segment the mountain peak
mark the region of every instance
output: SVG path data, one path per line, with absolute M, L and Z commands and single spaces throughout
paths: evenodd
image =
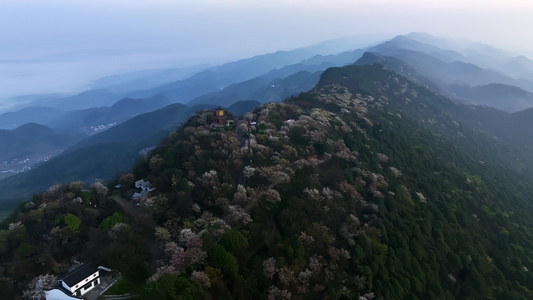
M 47 126 L 31 122 L 22 125 L 14 129 L 13 130 L 14 133 L 21 134 L 33 134 L 31 135 L 40 134 L 47 134 L 53 132 L 53 130 Z

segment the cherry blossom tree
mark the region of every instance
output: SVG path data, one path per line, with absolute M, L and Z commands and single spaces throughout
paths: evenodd
M 310 279 L 313 273 L 312 271 L 307 268 L 305 270 L 300 272 L 298 275 L 297 279 L 302 283 L 307 284 L 309 283 L 309 279 Z
M 234 222 L 239 221 L 243 224 L 247 224 L 251 222 L 252 222 L 252 220 L 249 214 L 241 207 L 237 205 L 230 205 L 227 212 L 227 216 L 224 219 L 228 222 Z
M 104 196 L 106 196 L 108 193 L 108 188 L 99 180 L 98 180 L 94 182 L 93 187 L 99 195 Z
M 271 189 L 270 188 L 268 189 L 262 193 L 262 198 L 266 201 L 270 203 L 276 203 L 281 201 L 281 198 L 279 193 L 277 190 Z
M 45 291 L 54 288 L 57 283 L 57 276 L 53 275 L 39 275 L 33 279 L 30 283 L 28 283 L 27 287 L 23 292 L 23 299 L 30 300 L 45 300 L 46 296 Z
M 293 272 L 288 268 L 285 266 L 281 268 L 278 273 L 278 277 L 282 285 L 288 286 L 293 283 L 295 279 L 294 276 Z
M 272 257 L 270 257 L 263 261 L 263 272 L 266 277 L 270 279 L 272 279 L 274 275 L 278 272 L 278 268 L 276 266 L 276 259 Z
M 211 280 L 207 274 L 205 272 L 201 271 L 193 271 L 190 278 L 191 278 L 191 280 L 199 282 L 203 287 L 208 289 L 211 285 Z
M 184 248 L 180 247 L 178 247 L 172 255 L 170 262 L 171 266 L 175 268 L 177 270 L 181 270 L 186 264 L 186 260 L 187 260 Z
M 267 300 L 287 300 L 291 299 L 292 293 L 287 290 L 281 290 L 275 286 L 270 286 L 268 290 Z

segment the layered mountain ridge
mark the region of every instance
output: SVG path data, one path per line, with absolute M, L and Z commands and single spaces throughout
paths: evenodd
M 435 100 L 417 108 L 403 107 L 414 118 L 425 116 L 424 123 L 438 124 L 439 116 L 448 116 L 460 125 L 448 124 L 446 128 L 456 126 L 455 139 L 464 140 L 467 135 L 463 129 L 468 128 L 481 132 L 503 147 L 494 147 L 490 144 L 481 144 L 474 147 L 492 149 L 498 155 L 481 161 L 496 159 L 516 172 L 529 173 L 532 159 L 529 155 L 533 138 L 531 129 L 532 111 L 524 108 L 531 107 L 532 95 L 527 89 L 533 63 L 525 57 L 514 57 L 502 51 L 483 45 L 458 43 L 421 34 L 410 34 L 370 47 L 331 54 L 303 50 L 274 53 L 216 67 L 205 66 L 180 70 L 169 70 L 167 74 L 150 72 L 158 86 L 150 93 L 144 84 L 134 88 L 140 74 L 125 75 L 96 83 L 99 89 L 60 101 L 73 102 L 61 108 L 76 107 L 77 103 L 104 103 L 109 106 L 79 110 L 64 110 L 48 107 L 31 107 L 16 113 L 7 113 L 0 116 L 0 123 L 12 129 L 27 123 L 45 124 L 57 133 L 47 140 L 48 134 L 24 136 L 24 144 L 7 137 L 0 142 L 0 146 L 11 149 L 2 153 L 6 158 L 0 161 L 13 164 L 2 166 L 0 177 L 9 176 L 23 170 L 35 169 L 0 181 L 3 192 L 0 198 L 7 211 L 28 197 L 55 184 L 78 180 L 93 181 L 98 178 L 108 179 L 131 168 L 143 149 L 155 146 L 170 132 L 196 111 L 221 105 L 241 115 L 262 103 L 279 101 L 312 89 L 327 68 L 354 63 L 358 65 L 378 63 L 413 81 L 453 100 L 443 100 L 431 93 L 425 93 L 424 98 Z M 449 80 L 451 75 L 461 79 L 467 69 L 479 74 L 478 78 L 494 78 L 500 81 L 477 86 L 477 82 Z M 330 69 L 320 85 L 330 79 L 337 84 L 354 81 L 349 71 L 346 79 L 328 77 L 339 69 Z M 121 98 L 117 95 L 134 96 L 137 90 L 145 99 Z M 175 93 L 167 88 L 176 86 L 185 89 Z M 187 100 L 187 106 L 169 103 Z M 442 65 L 453 73 L 440 72 Z M 112 90 L 112 95 L 103 93 L 108 88 Z M 441 100 L 448 104 L 435 107 Z M 28 166 L 18 163 L 29 159 Z M 125 91 L 116 85 L 129 86 Z M 378 91 L 373 88 L 367 92 L 373 94 Z M 80 132 L 91 136 L 81 140 L 83 136 Z M 442 131 L 438 126 L 431 130 Z M 467 103 L 463 107 L 455 103 Z M 266 63 L 260 67 L 253 64 Z M 176 78 L 172 84 L 169 78 Z M 385 80 L 378 77 L 374 81 Z M 373 83 L 365 83 L 369 88 Z
M 526 299 L 531 297 L 533 283 L 531 193 L 530 163 L 521 153 L 519 144 L 494 138 L 477 120 L 473 111 L 485 116 L 492 111 L 496 117 L 509 114 L 496 110 L 458 104 L 380 64 L 329 68 L 323 72 L 315 89 L 292 97 L 281 103 L 265 104 L 245 115 L 236 129 L 208 127 L 210 110 L 201 110 L 169 136 L 128 174 L 119 177 L 125 192 L 138 179 L 149 180 L 155 189 L 139 201 L 143 208 L 112 207 L 100 183 L 87 188 L 77 184 L 54 188 L 36 197 L 8 222 L 22 222 L 26 235 L 17 234 L 21 226 L 0 232 L 11 243 L 27 243 L 28 247 L 16 250 L 6 247 L 0 259 L 29 256 L 33 245 L 48 245 L 51 250 L 41 256 L 39 269 L 44 273 L 76 252 L 84 258 L 104 262 L 138 284 L 135 293 L 142 299 L 168 299 L 179 296 L 200 299 L 215 297 L 243 299 L 335 298 L 386 299 Z M 99 225 L 114 211 L 124 209 L 130 226 L 114 228 Z M 84 224 L 74 232 L 70 221 L 54 221 L 45 217 L 72 214 Z M 54 246 L 63 239 L 71 240 L 68 249 Z M 528 110 L 517 115 L 516 119 L 527 120 Z M 31 270 L 33 262 L 27 261 L 20 270 Z M 79 204 L 72 204 L 78 194 L 86 198 Z M 117 259 L 127 250 L 128 260 Z

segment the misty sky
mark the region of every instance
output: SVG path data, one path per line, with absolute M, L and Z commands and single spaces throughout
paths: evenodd
M 7 97 L 21 94 L 80 91 L 84 83 L 102 76 L 140 69 L 171 67 L 201 63 L 217 63 L 278 50 L 288 50 L 330 39 L 363 34 L 379 34 L 386 37 L 417 31 L 448 37 L 463 38 L 490 44 L 517 53 L 533 56 L 533 17 L 533 1 L 525 0 L 330 0 L 94 0 L 87 1 L 66 0 L 0 0 L 0 110 Z

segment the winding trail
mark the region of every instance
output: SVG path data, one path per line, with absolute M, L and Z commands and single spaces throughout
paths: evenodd
M 111 196 L 111 198 L 119 204 L 120 204 L 124 211 L 128 214 L 134 219 L 137 214 L 138 207 L 131 202 L 133 201 L 128 200 L 123 197 L 118 193 L 116 193 Z

